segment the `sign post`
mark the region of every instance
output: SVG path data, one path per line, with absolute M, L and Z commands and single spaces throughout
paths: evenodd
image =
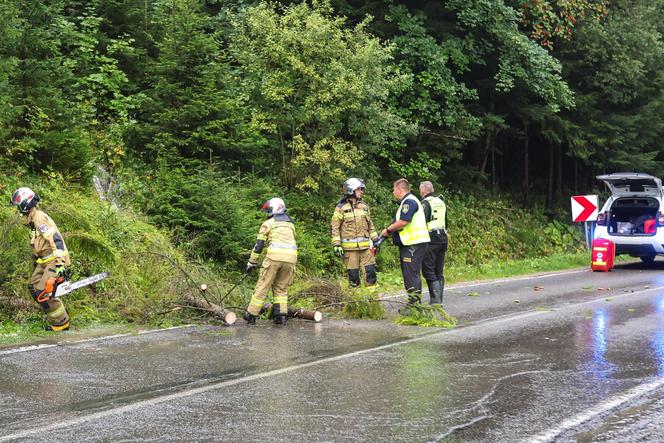
M 590 249 L 594 228 L 594 223 L 588 223 L 596 221 L 598 214 L 598 195 L 585 195 L 583 196 L 571 196 L 572 221 L 576 223 L 583 222 L 584 226 L 585 239 L 587 248 Z

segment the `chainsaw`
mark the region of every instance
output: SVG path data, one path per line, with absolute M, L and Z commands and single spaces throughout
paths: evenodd
M 67 276 L 58 276 L 50 278 L 46 281 L 45 288 L 37 297 L 37 302 L 43 302 L 64 296 L 77 289 L 99 282 L 110 275 L 107 271 L 94 275 L 72 283 L 72 282 L 67 281 Z

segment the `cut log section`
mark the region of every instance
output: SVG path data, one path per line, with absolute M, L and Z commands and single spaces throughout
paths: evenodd
M 294 308 L 288 307 L 288 317 L 293 318 L 299 318 L 316 322 L 320 322 L 323 317 L 322 313 L 319 311 L 306 310 L 303 308 Z M 272 306 L 270 303 L 266 303 L 261 310 L 261 314 L 270 310 Z
M 203 299 L 197 298 L 190 294 L 188 294 L 184 297 L 184 301 L 187 305 L 201 309 L 209 312 L 213 315 L 219 318 L 227 324 L 231 325 L 235 323 L 237 319 L 236 314 L 233 312 L 225 309 L 213 303 L 210 303 Z

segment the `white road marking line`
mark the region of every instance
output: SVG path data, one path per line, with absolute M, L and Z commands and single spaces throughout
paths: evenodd
M 425 333 L 412 338 L 388 344 L 331 357 L 323 358 L 309 362 L 229 380 L 158 397 L 146 400 L 138 401 L 134 403 L 66 420 L 62 420 L 52 424 L 39 425 L 38 428 L 25 430 L 0 437 L 0 442 L 9 441 L 13 439 L 26 438 L 32 435 L 70 427 L 94 420 L 114 415 L 132 412 L 141 408 L 160 404 L 223 388 L 291 372 L 300 369 L 307 368 L 331 362 L 339 361 L 360 355 L 383 350 L 440 336 L 444 334 L 457 334 L 469 329 L 484 327 L 488 324 L 499 324 L 505 322 L 512 322 L 516 319 L 527 318 L 542 315 L 552 314 L 552 311 L 529 311 L 515 316 L 503 317 L 493 321 L 488 320 L 459 328 L 431 333 Z M 664 286 L 659 286 L 616 296 L 612 299 L 617 299 L 659 290 L 664 290 Z M 594 299 L 565 307 L 570 308 L 603 301 L 603 299 Z
M 533 443 L 541 443 L 554 441 L 559 436 L 563 433 L 572 429 L 600 415 L 617 408 L 626 403 L 634 399 L 650 393 L 654 390 L 664 386 L 664 378 L 660 378 L 652 382 L 639 385 L 623 394 L 606 401 L 598 404 L 594 407 L 589 409 L 570 419 L 566 420 L 556 427 L 534 437 L 530 442 Z
M 35 345 L 27 346 L 19 348 L 8 349 L 6 350 L 0 351 L 0 356 L 3 355 L 25 352 L 44 349 L 58 346 L 58 344 L 41 344 L 39 345 Z
M 581 273 L 586 273 L 591 271 L 588 269 L 580 269 L 582 270 L 563 271 L 544 274 L 536 275 L 507 278 L 495 280 L 488 280 L 476 283 L 451 285 L 448 289 L 463 288 L 472 287 L 484 285 L 489 285 L 499 283 L 504 283 L 520 281 L 527 280 L 537 280 L 542 278 L 546 278 Z
M 129 333 L 116 334 L 112 335 L 89 338 L 79 340 L 65 341 L 49 344 L 32 345 L 23 347 L 0 350 L 0 356 L 5 355 L 40 350 L 48 348 L 62 346 L 114 339 L 114 338 L 118 338 L 139 335 L 143 335 L 191 327 L 194 326 L 190 324 L 188 325 L 176 326 L 172 327 L 140 331 Z

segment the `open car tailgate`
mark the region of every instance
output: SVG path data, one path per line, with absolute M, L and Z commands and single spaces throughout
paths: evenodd
M 596 178 L 602 180 L 609 188 L 614 196 L 643 196 L 662 197 L 662 181 L 658 178 L 647 174 L 630 172 L 628 173 L 619 173 L 600 175 Z

